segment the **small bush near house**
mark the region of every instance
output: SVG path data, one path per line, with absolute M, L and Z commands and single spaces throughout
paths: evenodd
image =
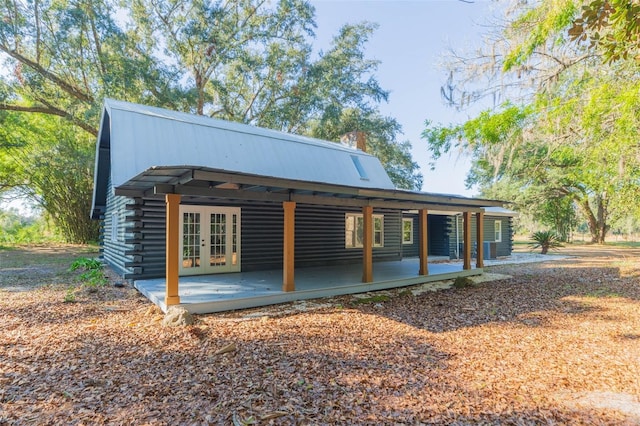
M 534 233 L 531 237 L 533 241 L 529 244 L 532 250 L 539 248 L 541 249 L 541 254 L 547 254 L 549 250 L 553 250 L 563 246 L 555 232 L 551 231 L 539 231 Z
M 81 280 L 86 287 L 95 289 L 100 286 L 105 286 L 108 282 L 108 281 L 103 272 L 103 265 L 98 259 L 82 258 L 79 258 L 72 262 L 69 269 L 70 271 L 83 270 L 83 271 L 79 276 L 79 280 Z

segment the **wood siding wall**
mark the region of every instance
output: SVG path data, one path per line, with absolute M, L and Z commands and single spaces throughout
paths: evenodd
M 427 219 L 428 237 L 428 255 L 433 256 L 449 256 L 449 237 L 451 224 L 449 220 L 449 216 L 443 215 L 433 215 L 429 214 Z M 415 257 L 419 256 L 419 226 L 417 214 L 405 214 L 403 218 L 411 218 L 413 221 L 413 244 L 402 244 L 403 253 L 403 257 Z
M 119 273 L 129 279 L 163 277 L 165 272 L 165 198 L 158 197 L 129 199 L 124 197 L 114 197 L 113 203 L 108 203 L 103 236 L 105 240 L 103 258 Z M 296 267 L 332 264 L 359 263 L 362 258 L 362 249 L 345 249 L 345 213 L 360 213 L 362 211 L 344 208 L 304 205 L 299 204 L 296 209 Z M 241 208 L 241 262 L 243 271 L 277 269 L 282 267 L 283 209 L 281 203 L 234 203 L 184 198 L 182 204 L 232 206 Z M 384 247 L 373 249 L 374 261 L 401 259 L 401 213 L 393 210 L 374 210 L 374 214 L 384 214 Z M 121 245 L 106 244 L 106 240 L 111 237 L 107 219 L 115 209 L 123 216 L 119 222 L 125 237 Z
M 485 215 L 484 219 L 484 237 L 483 241 L 490 242 L 495 242 L 495 221 L 501 221 L 501 231 L 502 241 L 496 243 L 496 251 L 498 257 L 511 255 L 513 247 L 513 218 L 504 216 L 493 216 Z M 459 237 L 458 241 L 459 245 L 459 257 L 462 258 L 463 236 L 462 238 L 463 221 L 462 216 L 451 216 L 452 228 L 450 250 L 450 254 L 451 258 L 456 258 L 456 233 L 455 229 L 457 217 Z M 476 217 L 472 214 L 471 227 L 471 236 L 472 244 L 476 244 Z

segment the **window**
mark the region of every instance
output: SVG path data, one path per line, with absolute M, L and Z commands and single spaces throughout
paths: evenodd
M 110 237 L 111 242 L 117 242 L 118 240 L 118 224 L 119 226 L 118 216 L 117 212 L 113 212 L 111 216 L 111 239 Z
M 361 180 L 369 180 L 369 179 L 365 170 L 360 161 L 359 157 L 352 155 L 351 154 L 351 158 L 357 171 L 359 175 Z
M 363 236 L 364 220 L 362 214 L 348 213 L 345 216 L 345 248 L 363 248 Z M 384 247 L 384 215 L 373 215 L 373 247 Z
M 502 240 L 502 232 L 501 227 L 502 223 L 500 220 L 496 220 L 498 221 L 495 221 L 494 230 L 494 241 L 497 242 L 501 242 Z
M 403 244 L 413 244 L 413 222 L 414 222 L 412 218 L 403 218 L 402 221 L 402 240 Z

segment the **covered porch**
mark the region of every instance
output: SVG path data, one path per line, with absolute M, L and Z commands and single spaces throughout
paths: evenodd
M 181 277 L 179 291 L 180 305 L 195 314 L 210 313 L 263 306 L 301 300 L 328 297 L 401 287 L 455 278 L 461 276 L 481 275 L 483 268 L 464 269 L 462 263 L 429 263 L 429 275 L 419 275 L 420 262 L 419 258 L 409 258 L 398 261 L 373 263 L 374 282 L 362 283 L 362 267 L 356 264 L 325 267 L 296 268 L 296 291 L 284 291 L 282 287 L 282 270 L 275 270 Z M 167 306 L 165 299 L 166 291 L 166 278 L 136 280 L 133 285 L 151 301 L 166 312 Z M 432 261 L 440 259 L 431 256 Z
M 484 206 L 500 204 L 496 201 L 415 192 L 402 190 L 370 189 L 228 172 L 199 167 L 154 167 L 129 180 L 128 185 L 116 189 L 116 194 L 132 197 L 164 196 L 166 205 L 165 225 L 165 273 L 163 278 L 135 280 L 135 287 L 164 310 L 173 305 L 180 305 L 195 313 L 209 313 L 308 299 L 399 287 L 482 273 L 483 263 L 482 245 L 478 246 L 474 270 L 471 257 L 471 217 L 476 215 L 478 239 L 482 241 Z M 232 203 L 248 202 L 267 202 L 280 207 L 278 214 L 280 221 L 271 238 L 280 241 L 281 269 L 258 272 L 243 271 L 238 262 L 237 271 L 212 275 L 188 276 L 179 269 L 185 259 L 181 204 L 198 205 L 219 202 Z M 337 261 L 318 268 L 297 267 L 297 234 L 302 229 L 297 226 L 297 211 L 302 205 L 345 208 L 359 213 L 362 218 L 359 260 L 351 259 L 348 267 Z M 394 211 L 418 210 L 419 255 L 416 259 L 374 261 L 374 244 L 383 242 L 374 235 L 374 213 L 378 208 Z M 463 235 L 464 249 L 462 265 L 429 264 L 427 219 L 429 210 L 461 212 L 463 217 Z M 318 216 L 313 225 L 320 230 L 316 235 L 318 245 L 323 244 L 322 217 Z M 226 232 L 226 247 L 235 247 L 231 233 Z M 196 245 L 207 246 L 208 237 L 198 236 Z M 145 215 L 133 218 L 144 229 Z M 346 227 L 343 221 L 337 231 L 344 238 Z M 395 240 L 397 253 L 401 253 L 401 241 Z M 235 249 L 226 250 L 226 256 L 232 256 Z M 230 257 L 224 264 L 234 264 Z M 146 243 L 143 237 L 138 243 Z

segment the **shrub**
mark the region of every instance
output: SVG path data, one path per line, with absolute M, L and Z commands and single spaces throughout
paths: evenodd
M 541 254 L 547 254 L 549 250 L 554 250 L 558 248 L 563 246 L 555 232 L 551 231 L 538 231 L 533 234 L 530 238 L 533 240 L 530 246 L 532 250 L 539 248 L 541 248 Z
M 98 259 L 84 258 L 85 257 L 77 259 L 70 265 L 69 271 L 83 270 L 79 277 L 80 280 L 83 281 L 84 285 L 90 288 L 95 288 L 99 286 L 104 286 L 108 283 L 108 279 L 104 276 L 102 263 Z

